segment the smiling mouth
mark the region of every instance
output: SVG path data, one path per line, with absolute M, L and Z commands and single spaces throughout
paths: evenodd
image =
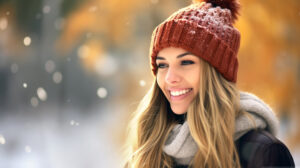
M 192 88 L 188 88 L 190 89 L 186 89 L 177 91 L 170 91 L 170 95 L 176 97 L 176 96 L 180 96 L 184 95 L 188 93 L 192 90 Z

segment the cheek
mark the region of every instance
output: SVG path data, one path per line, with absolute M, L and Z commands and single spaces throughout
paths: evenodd
M 158 81 L 157 83 L 158 85 L 161 90 L 162 91 L 163 91 L 163 87 Z
M 164 82 L 164 78 L 162 73 L 157 72 L 156 76 L 157 78 L 156 79 L 158 84 L 162 89 Z
M 156 77 L 157 75 L 156 81 L 157 79 L 157 83 L 159 87 L 163 93 L 166 98 L 168 99 L 168 94 L 166 90 L 165 89 L 165 79 L 163 74 L 158 74 L 159 73 L 157 73 Z
M 198 79 L 197 78 L 194 82 L 194 88 L 197 93 L 199 90 L 200 84 L 200 80 Z
M 189 82 L 192 86 L 193 87 L 195 92 L 197 93 L 199 90 L 201 77 L 200 76 L 200 72 L 196 71 L 195 71 L 192 73 L 189 74 L 194 74 L 189 77 Z

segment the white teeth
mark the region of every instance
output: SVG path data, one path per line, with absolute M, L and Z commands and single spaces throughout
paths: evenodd
M 177 91 L 173 91 L 169 92 L 171 93 L 171 96 L 179 96 L 187 93 L 193 89 L 184 89 L 186 90 Z

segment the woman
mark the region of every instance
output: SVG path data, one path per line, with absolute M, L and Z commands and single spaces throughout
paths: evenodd
M 294 163 L 291 154 L 285 145 L 275 138 L 278 127 L 277 119 L 269 106 L 252 94 L 238 91 L 235 85 L 237 76 L 238 64 L 237 55 L 240 42 L 240 32 L 232 25 L 237 18 L 239 6 L 238 2 L 229 0 L 207 0 L 194 3 L 174 13 L 154 30 L 150 50 L 152 70 L 156 78 L 153 85 L 140 104 L 130 124 L 128 139 L 128 156 L 125 167 L 149 167 L 153 168 L 164 167 L 205 167 L 209 168 L 222 167 L 249 167 L 280 166 L 293 167 Z

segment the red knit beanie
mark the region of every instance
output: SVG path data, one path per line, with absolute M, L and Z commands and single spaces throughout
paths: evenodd
M 239 3 L 235 0 L 198 0 L 192 4 L 175 12 L 167 19 L 154 29 L 152 36 L 150 51 L 152 70 L 155 76 L 157 71 L 156 58 L 159 51 L 164 48 L 169 47 L 175 47 L 182 48 L 201 58 L 206 61 L 212 66 L 228 80 L 235 83 L 237 76 L 238 64 L 237 55 L 240 43 L 240 34 L 238 30 L 232 26 L 237 17 L 239 8 Z

